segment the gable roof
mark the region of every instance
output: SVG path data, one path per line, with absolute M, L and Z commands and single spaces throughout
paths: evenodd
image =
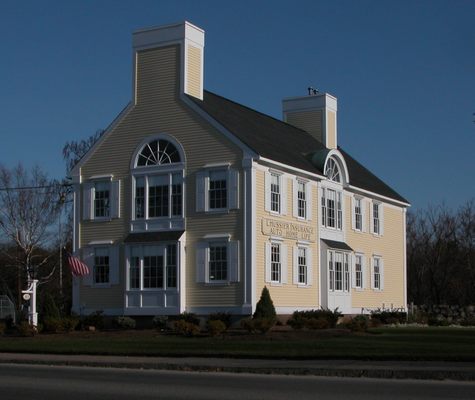
M 256 153 L 265 158 L 316 174 L 324 175 L 324 171 L 311 161 L 315 154 L 329 151 L 322 143 L 305 131 L 282 121 L 205 90 L 203 94 L 203 101 L 191 96 L 186 96 L 191 100 L 211 117 L 218 122 Z M 344 158 L 347 165 L 351 185 L 404 203 L 409 204 L 409 202 L 349 155 L 342 148 L 338 147 Z

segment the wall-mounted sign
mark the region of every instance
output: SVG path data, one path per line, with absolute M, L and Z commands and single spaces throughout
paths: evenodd
M 314 227 L 307 225 L 288 222 L 271 219 L 267 218 L 262 218 L 262 234 L 270 236 L 275 236 L 290 239 L 307 241 L 311 242 L 315 242 L 316 238 L 316 232 Z

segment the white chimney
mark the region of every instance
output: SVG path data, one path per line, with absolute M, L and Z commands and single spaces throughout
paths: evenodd
M 204 53 L 204 30 L 201 29 L 186 21 L 180 23 L 164 26 L 145 29 L 137 31 L 133 33 L 133 44 L 134 58 L 139 51 L 180 44 L 180 68 L 181 72 L 180 81 L 180 89 L 181 93 L 185 93 L 203 100 L 203 75 Z
M 331 95 L 326 93 L 320 93 L 309 88 L 309 95 L 301 97 L 295 97 L 283 99 L 283 120 L 288 123 L 293 125 L 308 132 L 328 148 L 333 149 L 337 149 L 337 99 Z

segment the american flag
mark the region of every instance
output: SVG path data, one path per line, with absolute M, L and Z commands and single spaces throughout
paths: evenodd
M 73 275 L 77 277 L 87 275 L 90 273 L 89 267 L 78 258 L 74 256 L 71 253 L 67 253 L 67 257 L 69 266 Z

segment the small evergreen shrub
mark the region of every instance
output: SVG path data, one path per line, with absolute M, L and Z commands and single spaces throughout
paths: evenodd
M 66 317 L 62 319 L 62 327 L 64 332 L 71 332 L 75 330 L 78 327 L 79 323 L 79 318 L 72 316 L 68 317 Z
M 265 319 L 271 320 L 274 324 L 276 320 L 276 313 L 275 308 L 272 301 L 269 290 L 265 286 L 261 293 L 261 297 L 256 305 L 256 309 L 253 315 L 254 319 L 264 318 Z
M 369 326 L 369 320 L 368 316 L 364 315 L 358 315 L 354 317 L 353 317 L 350 322 L 347 323 L 347 328 L 349 329 L 353 332 L 362 333 L 360 332 L 365 332 L 368 330 Z
M 18 334 L 23 337 L 28 337 L 35 336 L 37 332 L 36 328 L 32 325 L 31 325 L 26 321 L 22 321 L 17 327 Z
M 136 325 L 136 321 L 132 318 L 127 316 L 119 316 L 114 318 L 112 322 L 114 327 L 117 329 L 127 330 L 131 329 L 135 329 Z
M 182 319 L 181 319 L 174 322 L 174 328 L 175 332 L 181 335 L 189 337 L 196 336 L 200 333 L 200 329 L 199 326 L 191 322 L 187 322 L 186 320 Z
M 59 309 L 56 304 L 51 294 L 47 293 L 45 296 L 44 300 L 43 309 L 43 318 L 45 319 L 47 318 L 60 319 L 61 317 Z
M 104 320 L 103 311 L 96 311 L 87 316 L 83 317 L 82 324 L 84 327 L 91 326 L 95 327 L 95 328 L 100 330 L 104 328 Z
M 152 321 L 153 327 L 158 330 L 162 331 L 167 329 L 168 318 L 169 317 L 165 315 L 163 316 L 158 316 L 158 315 L 154 317 Z
M 246 330 L 250 333 L 255 333 L 255 330 L 253 320 L 251 317 L 240 320 L 240 324 L 241 328 Z
M 59 333 L 63 331 L 63 323 L 61 319 L 60 318 L 46 317 L 43 320 L 43 330 L 44 332 L 53 333 Z
M 210 335 L 214 337 L 223 334 L 226 330 L 227 328 L 224 322 L 218 319 L 214 320 L 208 320 L 207 324 L 207 328 Z
M 300 329 L 304 328 L 309 329 L 326 329 L 335 328 L 339 318 L 342 314 L 336 309 L 332 311 L 328 309 L 320 309 L 316 310 L 300 311 L 295 311 L 292 316 L 286 323 L 294 329 Z
M 405 323 L 407 319 L 407 315 L 405 312 L 395 311 L 376 310 L 371 312 L 371 319 L 378 321 L 383 325 L 396 324 L 400 324 Z
M 199 328 L 200 323 L 200 319 L 193 313 L 183 312 L 178 318 L 178 320 L 183 320 L 187 322 L 191 323 L 198 326 Z
M 223 322 L 225 325 L 227 330 L 228 329 L 229 329 L 231 325 L 231 313 L 219 312 L 217 313 L 213 313 L 208 316 L 208 321 L 213 321 L 217 320 Z
M 465 326 L 475 326 L 475 317 L 471 316 L 473 317 L 466 317 L 461 320 L 460 325 Z

